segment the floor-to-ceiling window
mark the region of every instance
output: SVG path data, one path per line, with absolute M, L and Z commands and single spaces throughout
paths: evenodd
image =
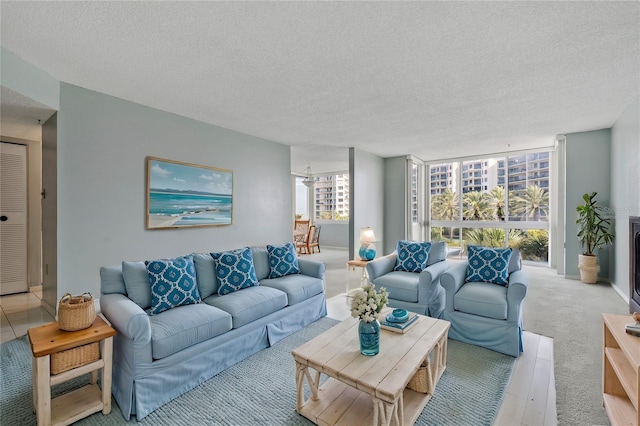
M 549 213 L 550 164 L 548 151 L 530 153 L 468 159 L 428 165 L 428 181 L 429 219 L 431 239 L 435 241 L 446 241 L 453 253 L 465 254 L 467 244 L 497 247 L 509 246 L 520 249 L 523 259 L 540 262 L 548 262 L 549 232 Z

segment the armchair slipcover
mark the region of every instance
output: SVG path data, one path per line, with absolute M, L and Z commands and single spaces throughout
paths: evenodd
M 451 264 L 446 260 L 447 250 L 445 242 L 433 242 L 427 260 L 427 266 L 421 273 L 400 271 L 394 271 L 397 259 L 397 251 L 369 262 L 366 267 L 368 278 L 377 288 L 386 287 L 388 294 L 388 306 L 407 310 L 436 318 L 440 317 L 444 308 L 445 298 L 444 291 L 440 284 L 440 275 L 449 268 Z
M 446 293 L 446 301 L 442 317 L 451 323 L 448 336 L 453 339 L 494 350 L 517 358 L 523 350 L 522 341 L 522 318 L 521 305 L 527 291 L 527 279 L 522 269 L 520 252 L 514 249 L 511 255 L 508 270 L 509 274 L 507 286 L 484 282 L 465 282 L 467 274 L 468 261 L 456 264 L 442 274 L 440 282 Z

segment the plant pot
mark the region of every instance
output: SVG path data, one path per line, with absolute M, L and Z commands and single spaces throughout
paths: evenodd
M 598 279 L 598 271 L 599 269 L 597 256 L 593 255 L 579 255 L 579 263 L 580 277 L 581 281 L 585 283 L 592 284 L 597 283 Z

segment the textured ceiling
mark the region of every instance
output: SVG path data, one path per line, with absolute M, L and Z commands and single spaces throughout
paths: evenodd
M 303 170 L 309 160 L 314 171 L 347 167 L 347 147 L 355 147 L 385 157 L 409 154 L 428 160 L 550 146 L 555 135 L 610 127 L 640 91 L 640 2 L 168 2 L 0 2 L 2 46 L 61 81 L 292 146 L 292 170 Z M 322 164 L 321 157 L 340 163 Z

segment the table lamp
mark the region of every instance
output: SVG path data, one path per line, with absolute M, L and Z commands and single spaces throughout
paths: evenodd
M 375 240 L 375 235 L 373 229 L 370 227 L 360 228 L 360 241 L 361 245 L 359 251 L 359 255 L 361 259 L 366 260 L 371 260 L 375 258 L 376 254 L 376 249 L 374 244 Z

